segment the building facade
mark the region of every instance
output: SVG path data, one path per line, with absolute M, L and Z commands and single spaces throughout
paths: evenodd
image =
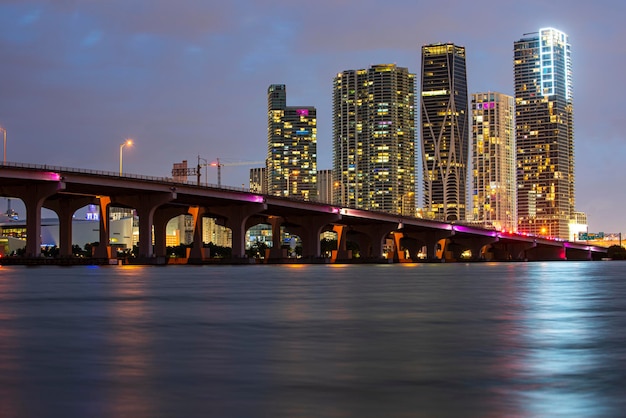
M 318 201 L 326 203 L 334 203 L 333 191 L 336 189 L 333 186 L 333 170 L 327 169 L 323 170 L 318 170 Z
M 268 194 L 267 179 L 267 171 L 265 167 L 256 167 L 250 169 L 249 188 L 251 192 L 264 194 Z
M 421 113 L 421 141 L 423 176 L 424 213 L 426 217 L 439 220 L 452 222 L 466 220 L 466 199 L 468 160 L 469 126 L 468 97 L 467 89 L 465 48 L 449 43 L 422 46 Z
M 316 108 L 309 106 L 286 106 L 286 86 L 281 84 L 272 84 L 268 89 L 268 141 L 267 164 L 267 178 L 268 194 L 277 196 L 292 197 L 308 200 L 315 200 L 317 191 L 317 131 Z
M 472 109 L 472 214 L 469 220 L 484 227 L 507 231 L 517 231 L 516 197 L 515 118 L 515 109 L 513 97 L 498 92 L 472 93 L 471 105 Z
M 347 207 L 396 213 L 415 214 L 415 76 L 406 69 L 392 64 L 373 65 L 369 69 L 349 70 L 340 73 L 334 78 L 333 103 L 333 197 L 335 204 Z
M 516 120 L 518 226 L 519 232 L 567 239 L 570 221 L 574 213 L 575 202 L 574 189 L 574 160 L 571 51 L 568 36 L 564 33 L 552 28 L 545 28 L 536 33 L 526 35 L 514 44 L 514 65 Z

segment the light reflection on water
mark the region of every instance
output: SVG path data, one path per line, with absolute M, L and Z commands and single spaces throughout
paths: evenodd
M 415 265 L 207 266 L 64 268 L 3 267 L 0 274 L 0 416 L 73 417 L 267 416 L 286 417 L 331 416 L 345 417 L 414 416 L 548 417 L 619 417 L 626 406 L 626 351 L 622 335 L 626 325 L 625 263 L 556 262 L 542 263 L 424 264 Z

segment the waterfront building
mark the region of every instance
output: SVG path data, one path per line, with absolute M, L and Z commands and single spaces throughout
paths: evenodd
M 333 186 L 334 204 L 348 207 L 397 213 L 413 214 L 415 210 L 415 77 L 408 69 L 394 64 L 372 65 L 369 69 L 349 70 L 338 73 L 334 79 L 333 92 Z
M 568 36 L 561 31 L 551 28 L 545 28 L 535 33 L 527 34 L 514 44 L 514 65 L 516 120 L 518 231 L 525 233 L 550 236 L 565 239 L 569 238 L 569 225 L 575 208 L 574 183 L 574 158 L 571 51 Z
M 268 89 L 268 133 L 267 176 L 268 194 L 279 196 L 300 198 L 306 200 L 315 200 L 317 191 L 317 153 L 316 149 L 317 133 L 316 108 L 311 106 L 286 106 L 286 85 L 278 84 L 272 84 Z
M 421 144 L 422 156 L 424 209 L 428 218 L 451 222 L 466 220 L 467 163 L 468 159 L 469 125 L 468 99 L 466 73 L 466 59 L 465 48 L 451 43 L 426 45 L 422 47 L 421 112 Z
M 517 231 L 516 201 L 515 140 L 514 113 L 515 109 L 513 97 L 505 94 L 494 92 L 472 94 L 472 191 L 471 195 L 472 209 L 470 221 L 481 226 L 498 230 Z

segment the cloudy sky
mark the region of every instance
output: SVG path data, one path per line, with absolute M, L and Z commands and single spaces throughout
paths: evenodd
M 603 0 L 508 1 L 400 0 L 289 0 L 0 0 L 0 123 L 8 132 L 7 161 L 56 165 L 111 171 L 119 169 L 119 146 L 127 136 L 135 140 L 135 147 L 124 149 L 124 172 L 155 176 L 169 176 L 174 162 L 204 160 L 228 163 L 263 161 L 266 153 L 266 89 L 272 83 L 286 84 L 288 104 L 318 107 L 318 168 L 331 168 L 331 114 L 332 80 L 337 72 L 383 63 L 396 63 L 419 75 L 421 45 L 439 42 L 453 42 L 466 47 L 469 93 L 490 90 L 513 94 L 512 53 L 514 40 L 549 25 L 569 34 L 573 52 L 577 210 L 588 212 L 590 232 L 626 232 L 626 196 L 622 163 L 626 156 L 623 82 L 615 82 L 626 77 L 626 2 Z M 247 182 L 249 165 L 224 166 L 221 183 L 235 187 Z M 209 168 L 208 182 L 217 183 L 216 169 Z

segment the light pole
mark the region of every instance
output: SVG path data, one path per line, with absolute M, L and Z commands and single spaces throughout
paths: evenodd
M 125 145 L 132 146 L 133 144 L 133 140 L 131 139 L 127 139 L 125 142 L 120 145 L 119 165 L 119 175 L 122 176 L 123 158 L 123 149 Z
M 7 149 L 6 151 L 7 145 L 7 132 L 5 127 L 0 126 L 0 130 L 4 131 L 3 132 L 3 165 L 6 165 L 6 159 Z
M 208 167 L 209 163 L 206 159 L 202 158 L 198 155 L 197 174 L 197 184 L 200 185 L 201 169 L 201 167 L 205 166 L 205 183 L 208 187 Z M 200 161 L 204 161 L 204 164 L 201 164 Z

